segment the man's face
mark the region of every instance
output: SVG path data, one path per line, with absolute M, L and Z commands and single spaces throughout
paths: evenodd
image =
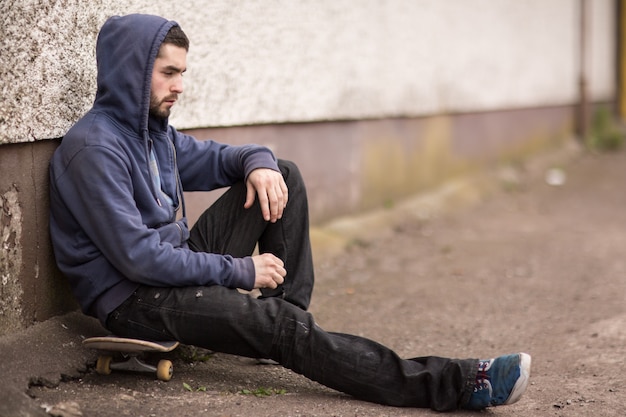
M 163 44 L 155 61 L 152 75 L 150 99 L 150 115 L 161 118 L 168 118 L 171 110 L 178 97 L 183 91 L 183 85 L 182 76 L 186 69 L 186 59 L 187 51 L 183 48 L 175 46 L 171 44 Z

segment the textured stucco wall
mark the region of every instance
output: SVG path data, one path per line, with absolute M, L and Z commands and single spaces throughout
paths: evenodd
M 2 98 L 0 102 L 0 143 L 13 142 L 24 142 L 61 136 L 92 102 L 95 89 L 95 63 L 94 40 L 101 22 L 105 19 L 106 11 L 98 9 L 98 2 L 82 2 L 78 0 L 45 1 L 27 0 L 2 0 L 0 4 L 0 89 Z
M 389 1 L 365 0 L 330 0 L 307 1 L 255 0 L 236 2 L 225 0 L 190 0 L 183 2 L 138 0 L 112 1 L 48 0 L 0 1 L 0 143 L 29 141 L 60 136 L 90 107 L 95 89 L 94 47 L 97 31 L 108 15 L 135 12 L 155 13 L 177 20 L 192 39 L 184 94 L 170 122 L 180 128 L 405 116 L 567 104 L 576 100 L 578 90 L 579 0 L 393 0 Z M 594 100 L 605 100 L 614 94 L 614 0 L 590 0 L 590 90 Z
M 0 323 L 11 323 L 21 322 L 22 316 L 22 307 L 21 303 L 23 292 L 22 286 L 19 279 L 22 265 L 21 237 L 22 233 L 22 226 L 21 209 L 18 203 L 18 192 L 15 186 L 12 186 L 0 196 L 0 243 L 3 255 L 0 259 Z M 7 330 L 0 324 L 0 333 Z
M 578 20 L 579 4 L 578 0 L 524 1 L 460 0 L 374 1 L 360 1 L 357 8 L 350 1 L 289 2 L 247 2 L 233 10 L 229 3 L 216 2 L 204 13 L 180 14 L 178 19 L 196 43 L 190 53 L 190 72 L 181 108 L 174 115 L 173 122 L 184 127 L 196 126 L 201 119 L 212 125 L 350 119 L 416 115 L 564 104 L 576 100 L 578 92 Z M 592 11 L 603 26 L 593 25 L 591 34 L 608 50 L 614 44 L 610 29 L 614 26 L 610 1 L 592 1 Z M 614 70 L 611 56 L 595 54 L 598 59 L 590 86 L 593 98 L 604 98 L 613 90 L 613 77 L 604 76 Z

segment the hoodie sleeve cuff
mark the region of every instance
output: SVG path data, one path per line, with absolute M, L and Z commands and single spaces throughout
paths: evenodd
M 255 276 L 255 271 L 254 264 L 251 257 L 247 257 L 243 258 L 233 258 L 233 263 L 234 269 L 229 287 L 234 288 L 239 288 L 245 290 L 251 290 L 254 288 Z
M 248 155 L 245 159 L 244 163 L 244 167 L 245 179 L 254 170 L 260 168 L 268 168 L 280 172 L 277 161 L 273 154 L 269 151 L 261 151 Z

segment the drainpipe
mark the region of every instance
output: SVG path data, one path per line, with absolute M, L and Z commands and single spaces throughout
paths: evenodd
M 620 123 L 626 122 L 626 38 L 626 4 L 624 4 L 624 0 L 619 0 L 617 3 L 617 20 L 616 27 L 617 31 L 616 35 L 617 39 L 617 45 L 615 55 L 617 58 L 616 73 L 615 82 L 616 80 L 617 90 L 615 104 Z
M 587 62 L 588 46 L 587 40 L 588 22 L 588 15 L 589 13 L 587 0 L 580 0 L 580 42 L 579 83 L 579 119 L 578 132 L 580 140 L 584 142 L 587 140 L 589 131 L 589 110 Z

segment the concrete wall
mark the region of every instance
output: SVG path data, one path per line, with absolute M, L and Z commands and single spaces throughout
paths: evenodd
M 170 122 L 202 139 L 211 138 L 230 143 L 262 143 L 274 148 L 279 156 L 297 161 L 308 183 L 313 223 L 318 224 L 338 215 L 360 212 L 436 186 L 446 180 L 512 158 L 517 158 L 561 144 L 573 135 L 578 94 L 579 54 L 579 0 L 446 0 L 360 1 L 357 8 L 352 1 L 323 0 L 312 2 L 253 0 L 238 3 L 224 0 L 172 2 L 158 1 L 7 0 L 0 2 L 0 312 L 0 335 L 75 307 L 64 280 L 54 265 L 48 236 L 47 163 L 61 136 L 91 105 L 95 91 L 95 40 L 99 27 L 108 15 L 141 12 L 160 14 L 177 20 L 192 39 L 184 94 Z M 611 101 L 615 94 L 615 39 L 614 2 L 610 0 L 591 0 L 588 62 L 590 97 L 595 101 Z M 191 222 L 215 198 L 214 194 L 188 194 Z
M 11 144 L 2 146 L 0 150 L 0 168 L 3 172 L 0 181 L 0 334 L 17 330 L 29 324 L 76 307 L 66 282 L 55 267 L 48 234 L 48 161 L 58 143 L 54 141 L 42 141 L 37 143 Z
M 572 138 L 575 110 L 571 105 L 550 107 L 443 115 L 418 118 L 397 118 L 319 123 L 284 124 L 189 130 L 185 132 L 201 139 L 209 138 L 234 145 L 256 142 L 269 146 L 280 157 L 293 160 L 298 164 L 306 181 L 310 198 L 309 205 L 312 224 L 320 224 L 337 216 L 361 212 L 404 199 L 408 196 L 429 190 L 447 180 L 515 159 L 520 159 L 546 149 L 560 146 L 565 141 Z M 186 193 L 189 221 L 194 222 L 220 193 Z

